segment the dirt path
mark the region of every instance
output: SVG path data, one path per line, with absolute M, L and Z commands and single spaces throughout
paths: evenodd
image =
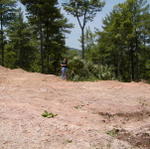
M 26 72 L 20 69 L 12 70 L 0 67 L 0 149 L 150 149 L 150 85 L 141 82 L 139 83 L 131 82 L 133 83 L 123 83 L 116 81 L 81 82 L 75 82 L 63 81 L 58 77 L 51 75 L 46 75 Z M 40 116 L 46 110 L 58 115 L 53 118 L 47 118 Z

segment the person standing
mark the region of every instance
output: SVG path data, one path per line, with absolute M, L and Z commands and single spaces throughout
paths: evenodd
M 67 71 L 68 69 L 67 64 L 68 62 L 66 58 L 65 57 L 61 64 L 61 78 L 64 80 L 68 79 L 67 78 Z

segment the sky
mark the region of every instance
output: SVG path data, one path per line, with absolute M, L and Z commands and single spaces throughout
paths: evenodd
M 67 18 L 69 22 L 67 23 L 72 23 L 74 24 L 74 28 L 70 29 L 71 32 L 69 34 L 65 34 L 66 40 L 66 46 L 69 47 L 77 49 L 81 49 L 81 45 L 79 41 L 81 34 L 81 30 L 78 24 L 77 19 L 72 16 L 67 14 L 63 9 L 62 11 L 63 15 Z M 102 30 L 102 26 L 103 24 L 102 22 L 106 15 L 107 15 L 112 11 L 113 7 L 119 3 L 122 3 L 126 1 L 124 0 L 102 0 L 105 1 L 105 5 L 102 10 L 102 11 L 97 13 L 96 17 L 94 18 L 93 22 L 91 22 L 87 23 L 86 27 L 90 27 L 91 31 L 95 32 L 94 31 L 95 27 L 96 28 L 100 30 Z M 60 5 L 61 2 L 65 2 L 69 0 L 58 0 Z M 20 6 L 24 9 L 19 3 L 19 8 Z

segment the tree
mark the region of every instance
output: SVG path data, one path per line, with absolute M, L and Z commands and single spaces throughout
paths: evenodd
M 8 27 L 9 23 L 14 19 L 15 14 L 16 0 L 1 0 L 0 3 L 0 31 L 1 37 L 0 37 L 1 53 L 1 63 L 3 67 L 4 65 L 4 39 L 6 38 L 5 36 L 4 27 Z
M 10 24 L 7 31 L 8 41 L 6 57 L 7 56 L 6 62 L 6 66 L 10 66 L 9 57 L 13 57 L 12 60 L 14 62 L 14 66 L 11 65 L 11 67 L 19 67 L 29 71 L 37 71 L 39 70 L 34 68 L 37 67 L 34 65 L 37 65 L 35 61 L 36 61 L 38 55 L 37 42 L 34 36 L 33 35 L 33 30 L 32 26 L 29 26 L 28 23 L 24 22 L 23 15 L 24 14 L 20 11 L 22 10 L 18 10 L 17 14 L 16 12 L 16 17 L 14 21 L 10 23 Z M 11 53 L 13 54 L 10 54 Z
M 89 61 L 94 61 L 92 62 L 96 63 L 93 58 L 94 56 L 92 55 L 97 54 L 96 47 L 96 39 L 97 35 L 95 30 L 95 32 L 92 32 L 89 26 L 86 30 L 84 39 L 85 41 L 85 59 Z
M 63 17 L 64 16 L 60 13 L 60 9 L 57 6 L 57 0 L 44 0 L 46 1 L 40 0 L 33 1 L 29 0 L 21 0 L 21 2 L 25 5 L 27 9 L 29 22 L 35 27 L 34 30 L 37 35 L 37 37 L 40 41 L 41 61 L 41 69 L 43 73 L 56 73 L 56 67 L 58 67 L 59 62 L 61 58 L 62 53 L 65 51 L 65 41 L 64 32 L 65 32 L 67 28 L 72 27 L 68 24 L 67 23 L 67 19 Z M 51 70 L 50 68 L 51 66 Z
M 82 57 L 84 60 L 85 52 L 85 41 L 84 37 L 85 37 L 84 35 L 85 27 L 87 23 L 87 22 L 92 21 L 93 21 L 94 17 L 95 17 L 97 12 L 101 11 L 102 7 L 104 6 L 104 2 L 103 2 L 100 0 L 71 0 L 67 3 L 64 3 L 64 8 L 66 11 L 67 12 L 75 17 L 76 17 L 80 27 L 81 31 L 81 37 L 82 53 Z
M 146 2 L 145 0 L 127 0 L 127 1 L 123 3 L 118 5 L 114 8 L 113 12 L 109 13 L 111 14 L 105 18 L 104 21 L 103 31 L 99 33 L 99 53 L 101 53 L 101 60 L 103 57 L 103 62 L 108 64 L 109 65 L 113 65 L 116 76 L 116 77 L 127 81 L 138 80 L 142 77 L 145 72 L 145 64 L 147 60 L 148 50 L 150 35 L 148 31 L 148 27 L 150 24 L 149 17 L 149 6 Z
M 144 0 L 128 0 L 127 2 L 119 6 L 121 7 L 119 8 L 122 13 L 123 17 L 127 16 L 126 19 L 124 19 L 122 27 L 119 28 L 125 32 L 123 33 L 122 33 L 124 41 L 126 41 L 125 46 L 128 46 L 130 66 L 131 78 L 131 80 L 138 80 L 141 74 L 141 72 L 139 71 L 143 70 L 144 72 L 143 67 L 141 61 L 141 57 L 143 54 L 144 50 L 143 48 L 144 42 L 143 38 L 140 37 L 144 35 L 146 36 L 148 35 L 143 29 L 144 27 L 146 31 L 146 24 L 148 24 L 148 21 L 147 14 L 149 14 L 149 6 L 146 2 L 148 1 Z M 144 60 L 146 58 L 145 56 Z M 128 32 L 127 30 L 128 28 Z M 126 29 L 126 33 L 125 31 Z

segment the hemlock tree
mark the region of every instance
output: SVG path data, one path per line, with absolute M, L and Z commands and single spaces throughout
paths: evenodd
M 1 55 L 1 63 L 3 67 L 4 65 L 4 39 L 6 38 L 5 35 L 4 29 L 7 27 L 8 27 L 9 23 L 11 22 L 15 15 L 16 0 L 0 0 L 0 35 L 1 33 L 0 41 L 1 53 L 0 51 Z
M 85 37 L 84 35 L 85 27 L 87 23 L 87 22 L 92 21 L 93 21 L 94 17 L 95 17 L 97 12 L 101 11 L 103 6 L 104 6 L 104 2 L 103 2 L 100 0 L 70 0 L 67 4 L 67 2 L 63 4 L 65 11 L 77 18 L 77 20 L 81 29 L 81 37 L 82 53 L 82 57 L 84 60 L 85 54 L 85 41 L 84 37 Z

